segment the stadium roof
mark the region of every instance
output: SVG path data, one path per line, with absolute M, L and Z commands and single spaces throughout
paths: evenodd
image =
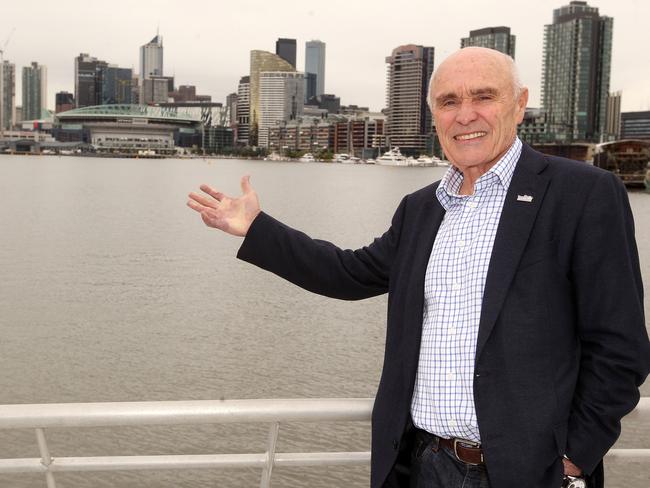
M 164 107 L 143 105 L 127 104 L 115 104 L 113 105 L 105 105 L 89 106 L 58 113 L 56 117 L 60 120 L 64 121 L 70 119 L 88 118 L 91 119 L 111 119 L 120 118 L 157 120 L 167 122 L 174 122 L 184 124 L 201 122 L 200 116 L 180 110 L 176 107 Z

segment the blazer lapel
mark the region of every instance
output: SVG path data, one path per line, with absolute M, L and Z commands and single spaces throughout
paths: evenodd
M 548 185 L 548 179 L 540 174 L 548 163 L 541 154 L 524 145 L 523 149 L 507 193 L 496 236 L 486 279 L 477 343 L 476 356 L 477 361 L 495 324 L 524 250 Z

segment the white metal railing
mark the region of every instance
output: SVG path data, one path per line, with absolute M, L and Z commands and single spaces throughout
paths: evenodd
M 319 452 L 277 453 L 276 448 L 280 422 L 370 421 L 373 399 L 287 399 L 102 403 L 0 405 L 0 429 L 34 429 L 41 458 L 27 458 L 0 459 L 0 473 L 44 473 L 48 488 L 56 488 L 54 474 L 58 472 L 133 470 L 221 468 L 228 467 L 262 467 L 261 488 L 269 488 L 273 466 L 366 465 L 370 462 L 370 452 Z M 254 423 L 270 423 L 267 451 L 262 453 L 189 455 L 156 455 L 85 457 L 53 457 L 49 451 L 44 429 L 57 428 L 237 423 Z M 621 458 L 629 460 L 646 460 L 650 458 L 650 449 L 611 449 L 608 458 Z M 640 420 L 650 414 L 650 397 L 645 397 L 628 417 Z

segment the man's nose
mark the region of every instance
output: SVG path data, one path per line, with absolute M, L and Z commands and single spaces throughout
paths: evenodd
M 471 100 L 464 99 L 460 104 L 456 117 L 456 121 L 462 125 L 466 125 L 472 122 L 477 119 L 477 114 L 474 106 Z

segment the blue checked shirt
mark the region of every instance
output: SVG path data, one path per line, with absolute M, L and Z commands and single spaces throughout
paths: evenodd
M 488 268 L 505 197 L 523 145 L 517 137 L 512 146 L 499 161 L 475 182 L 474 193 L 465 197 L 459 194 L 464 175 L 454 166 L 449 169 L 438 186 L 436 196 L 446 212 L 436 237 L 425 274 L 423 325 L 418 368 L 411 408 L 413 422 L 417 427 L 445 438 L 457 437 L 480 442 L 473 393 L 474 364 L 482 302 Z

